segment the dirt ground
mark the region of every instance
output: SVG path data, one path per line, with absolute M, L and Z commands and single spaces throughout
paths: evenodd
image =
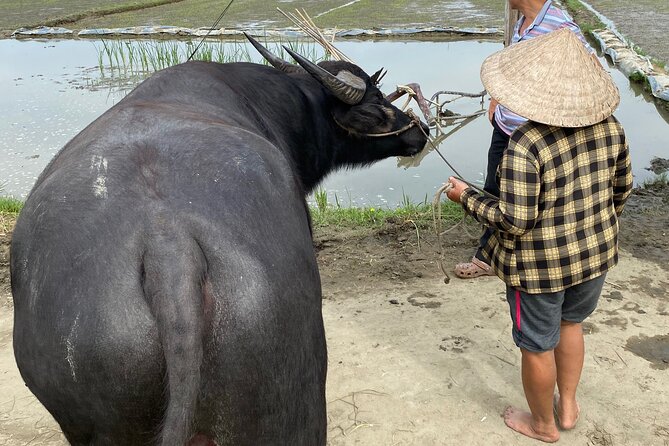
M 669 46 L 667 46 L 665 37 L 669 31 L 669 3 L 665 0 L 640 0 L 630 1 L 608 0 L 587 0 L 588 3 L 614 23 L 616 28 L 632 42 L 640 47 L 644 54 L 647 54 L 669 65 Z
M 454 277 L 447 285 L 435 262 L 438 256 L 437 243 L 430 230 L 417 231 L 410 222 L 395 221 L 378 230 L 354 230 L 318 229 L 315 242 L 321 268 L 324 294 L 323 309 L 329 347 L 328 404 L 330 445 L 512 445 L 537 444 L 505 428 L 500 415 L 507 404 L 525 406 L 519 374 L 519 353 L 511 340 L 509 316 L 502 282 L 494 277 L 465 282 Z M 669 189 L 657 191 L 643 191 L 631 198 L 622 223 L 620 264 L 608 275 L 599 308 L 585 324 L 587 353 L 580 392 L 581 420 L 574 431 L 562 433 L 562 443 L 581 445 L 669 445 L 669 313 Z M 12 314 L 11 299 L 5 282 L 0 301 L 0 446 L 67 444 L 54 421 L 24 386 L 15 365 L 11 345 Z M 476 240 L 461 229 L 444 242 L 447 265 L 467 259 Z M 6 281 L 8 234 L 1 236 L 2 281 Z M 467 228 L 475 234 L 477 228 L 471 224 Z

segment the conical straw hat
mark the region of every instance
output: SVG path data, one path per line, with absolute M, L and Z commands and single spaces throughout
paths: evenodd
M 565 28 L 535 38 L 512 45 L 488 57 L 484 62 L 481 69 L 481 79 L 490 96 L 511 111 L 532 121 L 560 127 L 584 127 L 600 122 L 611 115 L 620 102 L 619 92 L 611 77 L 588 52 L 581 41 L 571 30 Z

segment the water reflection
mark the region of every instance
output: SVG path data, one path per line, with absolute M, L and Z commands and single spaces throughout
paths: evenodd
M 421 107 L 425 121 L 430 125 L 430 139 L 423 151 L 412 157 L 399 157 L 397 166 L 407 168 L 414 167 L 419 167 L 424 158 L 434 150 L 448 166 L 448 161 L 440 151 L 439 147 L 445 144 L 446 140 L 475 120 L 486 114 L 485 100 L 487 92 L 483 91 L 477 93 L 448 91 L 438 91 L 428 100 L 424 98 L 425 105 Z M 450 165 L 457 175 L 461 175 L 457 169 Z M 418 94 L 421 94 L 418 86 Z M 416 103 L 421 99 L 415 99 Z
M 84 40 L 40 41 L 0 40 L 0 59 L 9 63 L 0 64 L 0 181 L 6 194 L 24 198 L 39 173 L 66 142 L 125 95 L 127 87 L 124 78 L 104 78 L 100 66 L 100 42 Z M 418 82 L 428 97 L 438 90 L 482 91 L 479 75 L 480 66 L 485 56 L 502 48 L 500 43 L 469 40 L 454 42 L 343 41 L 337 47 L 371 73 L 383 66 L 388 70 L 381 89 L 387 94 L 394 90 L 396 85 Z M 436 152 L 425 151 L 412 160 L 392 159 L 383 161 L 366 170 L 342 171 L 331 175 L 323 184 L 333 202 L 335 193 L 342 205 L 398 205 L 406 196 L 415 202 L 430 199 L 436 188 L 452 173 Z M 667 157 L 669 136 L 666 110 L 661 116 L 637 85 L 631 85 L 623 75 L 613 69 L 612 74 L 621 91 L 622 101 L 616 115 L 626 128 L 631 149 L 637 183 L 654 175 L 644 169 L 655 156 Z M 482 182 L 491 130 L 490 124 L 485 117 L 463 122 L 445 130 L 452 133 L 439 147 L 440 152 L 470 181 Z M 466 114 L 482 107 L 476 98 L 448 107 L 457 113 Z M 257 61 L 259 57 L 252 51 L 247 52 Z M 131 80 L 133 84 L 139 81 L 139 76 Z

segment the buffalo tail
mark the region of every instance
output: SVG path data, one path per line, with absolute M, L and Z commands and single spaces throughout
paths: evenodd
M 203 350 L 204 317 L 203 312 L 203 284 L 206 277 L 206 261 L 202 251 L 194 239 L 185 234 L 169 230 L 177 227 L 168 224 L 150 237 L 151 241 L 148 246 L 143 259 L 144 291 L 147 302 L 156 321 L 165 361 L 166 371 L 165 382 L 166 400 L 164 416 L 157 443 L 164 446 L 184 445 L 193 434 L 193 423 L 200 387 Z

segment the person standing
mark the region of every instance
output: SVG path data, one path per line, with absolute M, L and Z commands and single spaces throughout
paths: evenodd
M 509 0 L 510 7 L 520 11 L 521 15 L 515 27 L 511 41 L 511 45 L 537 37 L 558 29 L 567 28 L 571 30 L 576 34 L 590 54 L 596 58 L 596 53 L 587 42 L 580 29 L 566 12 L 556 7 L 551 0 Z M 502 155 L 508 144 L 510 135 L 521 125 L 526 122 L 525 118 L 498 104 L 496 100 L 492 97 L 488 113 L 489 119 L 493 127 L 493 132 L 488 157 L 484 190 L 496 196 L 500 195 L 496 178 L 496 174 Z M 482 250 L 492 233 L 490 229 L 485 229 L 479 241 L 478 248 L 470 262 L 460 263 L 455 266 L 455 274 L 460 278 L 473 278 L 490 275 L 494 275 L 492 269 L 483 257 Z
M 498 171 L 500 198 L 489 198 L 451 176 L 448 198 L 462 204 L 466 212 L 494 231 L 482 252 L 492 269 L 506 284 L 506 293 L 513 325 L 512 336 L 522 355 L 522 382 L 530 413 L 510 406 L 504 413 L 505 422 L 510 428 L 527 436 L 547 442 L 558 441 L 560 429 L 572 429 L 576 424 L 580 411 L 576 397 L 584 360 L 584 341 L 581 323 L 595 310 L 607 272 L 618 262 L 618 221 L 633 185 L 629 152 L 623 128 L 612 114 L 619 103 L 619 93 L 609 74 L 588 53 L 577 36 L 569 29 L 562 29 L 511 46 L 487 58 L 481 69 L 481 78 L 490 95 L 504 107 L 528 118 L 512 134 Z

